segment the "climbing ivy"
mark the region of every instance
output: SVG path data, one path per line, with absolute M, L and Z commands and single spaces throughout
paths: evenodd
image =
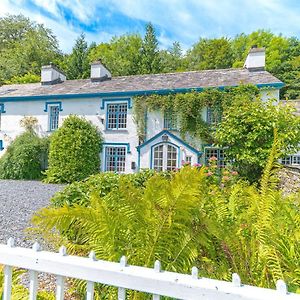
M 214 131 L 211 125 L 209 125 L 202 117 L 204 107 L 212 107 L 212 113 L 219 119 L 223 110 L 234 101 L 235 97 L 245 96 L 253 100 L 258 94 L 258 88 L 253 85 L 242 85 L 238 87 L 222 89 L 210 88 L 204 90 L 200 92 L 194 91 L 183 93 L 172 93 L 165 95 L 154 94 L 146 96 L 142 96 L 134 97 L 134 118 L 137 125 L 138 136 L 141 141 L 145 140 L 146 120 L 147 112 L 152 111 L 170 112 L 177 118 L 179 125 L 179 130 L 182 137 L 184 139 L 187 133 L 208 143 L 214 143 Z

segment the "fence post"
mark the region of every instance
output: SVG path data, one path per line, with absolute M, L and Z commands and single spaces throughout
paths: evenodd
M 57 287 L 56 288 L 56 300 L 64 300 L 64 290 L 65 278 L 63 276 L 57 275 L 56 279 L 56 283 Z M 62 256 L 66 256 L 67 254 L 66 248 L 65 246 L 61 246 L 59 250 L 59 254 Z
M 87 300 L 93 300 L 94 298 L 94 282 L 90 281 L 87 281 L 86 299 Z M 96 261 L 95 251 L 91 251 L 89 255 L 89 257 L 92 261 Z
M 12 270 L 13 268 L 14 267 L 5 265 L 4 268 L 4 283 L 3 296 L 3 300 L 9 300 L 11 299 L 12 281 Z M 15 246 L 13 238 L 9 238 L 7 242 L 7 246 L 10 248 L 14 247 Z
M 237 273 L 233 273 L 232 276 L 232 282 L 234 287 L 240 287 L 241 285 L 241 280 L 238 274 Z
M 29 299 L 32 300 L 36 300 L 37 296 L 38 284 L 38 272 L 37 272 L 33 270 L 29 270 L 30 281 L 29 292 Z M 41 250 L 40 245 L 36 242 L 35 242 L 32 247 L 33 251 L 37 252 Z
M 119 287 L 118 290 L 118 300 L 126 300 L 126 289 L 121 287 Z M 124 256 L 122 256 L 120 260 L 120 263 L 121 269 L 125 268 L 127 265 L 127 258 Z
M 198 279 L 198 268 L 194 266 L 193 268 L 192 266 L 192 278 L 194 279 Z
M 288 291 L 287 292 L 287 287 L 285 282 L 284 281 L 280 279 L 281 280 L 277 280 L 276 284 L 276 288 L 277 292 L 281 295 L 286 295 Z
M 154 264 L 154 271 L 157 273 L 161 272 L 161 265 L 160 261 L 156 260 Z M 153 298 L 153 300 L 160 300 L 160 295 L 155 295 L 154 293 Z

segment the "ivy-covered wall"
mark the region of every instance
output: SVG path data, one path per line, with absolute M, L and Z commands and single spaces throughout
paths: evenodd
M 215 135 L 215 124 L 208 124 L 203 116 L 206 116 L 206 109 L 209 107 L 215 119 L 221 120 L 222 112 L 229 105 L 237 98 L 242 97 L 254 98 L 258 96 L 259 92 L 258 88 L 252 85 L 243 85 L 234 88 L 222 89 L 212 88 L 206 89 L 201 92 L 191 91 L 193 92 L 162 95 L 155 94 L 148 96 L 143 96 L 135 97 L 133 102 L 134 114 L 134 118 L 137 125 L 137 130 L 140 142 L 146 141 L 147 121 L 147 115 L 157 112 L 170 114 L 177 119 L 178 129 L 180 135 L 182 139 L 188 142 L 193 141 L 202 141 L 202 144 L 212 144 L 216 142 Z

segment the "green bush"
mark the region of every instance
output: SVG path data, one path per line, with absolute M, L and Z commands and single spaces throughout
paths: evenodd
M 82 180 L 93 174 L 98 173 L 100 166 L 100 155 L 102 143 L 102 137 L 96 126 L 92 125 L 92 123 L 81 117 L 72 115 L 66 118 L 62 126 L 54 132 L 50 139 L 49 163 L 49 167 L 46 173 L 46 182 L 55 183 L 68 183 Z
M 115 189 L 117 189 L 119 185 L 121 180 L 127 180 L 131 183 L 136 187 L 141 188 L 145 187 L 147 180 L 155 174 L 158 174 L 152 170 L 145 170 L 135 174 L 120 174 L 108 172 L 96 174 L 89 177 L 87 179 L 80 182 L 74 182 L 68 185 L 61 191 L 55 194 L 51 200 L 53 207 L 61 207 L 65 205 L 69 206 L 73 206 L 76 204 L 86 206 L 90 205 L 90 199 L 91 195 L 96 194 L 102 197 L 106 195 Z M 171 178 L 171 173 L 163 172 L 159 176 L 167 177 Z
M 45 169 L 47 164 L 48 149 L 49 143 L 48 138 L 40 138 L 37 134 L 32 131 L 26 131 L 15 139 L 8 147 L 7 150 L 0 160 L 0 178 L 3 179 L 39 179 L 42 177 L 42 173 Z

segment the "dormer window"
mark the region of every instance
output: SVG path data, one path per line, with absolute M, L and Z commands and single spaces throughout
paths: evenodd
M 108 130 L 113 130 L 126 129 L 127 127 L 127 119 L 128 103 L 111 103 L 107 104 L 107 126 L 106 126 Z

